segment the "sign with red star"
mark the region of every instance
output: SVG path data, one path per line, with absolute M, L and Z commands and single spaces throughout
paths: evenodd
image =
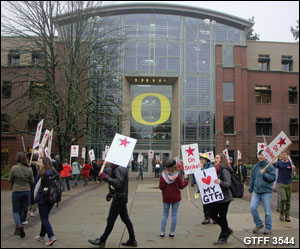
M 282 130 L 275 138 L 265 149 L 263 152 L 263 154 L 269 162 L 272 162 L 283 152 L 292 144 L 292 142 L 288 137 Z
M 37 148 L 39 145 L 41 135 L 43 124 L 44 119 L 42 119 L 38 124 L 35 136 L 33 147 L 33 149 Z
M 90 150 L 89 151 L 90 162 L 94 161 L 95 159 L 95 157 L 94 150 L 92 149 Z
M 213 151 L 209 151 L 208 153 L 207 151 L 207 154 L 209 158 L 209 159 L 212 163 L 214 160 L 214 152 Z
M 184 170 L 185 174 L 191 174 L 196 171 L 201 170 L 199 154 L 198 148 L 198 144 L 192 144 L 188 145 L 182 145 L 181 148 L 183 158 Z
M 136 144 L 137 140 L 133 138 L 129 137 L 116 133 L 108 152 L 105 161 L 108 162 L 124 167 L 127 167 L 132 154 Z
M 79 153 L 79 145 L 72 145 L 71 148 L 71 157 L 78 157 Z

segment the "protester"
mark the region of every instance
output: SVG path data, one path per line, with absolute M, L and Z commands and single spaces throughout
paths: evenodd
M 278 169 L 278 181 L 277 179 L 279 189 L 276 190 L 280 192 L 280 220 L 284 220 L 288 222 L 291 222 L 290 218 L 289 218 L 291 202 L 292 184 L 292 172 L 296 170 L 296 168 L 289 160 L 289 155 L 287 151 L 282 152 L 282 159 L 283 160 L 276 162 L 274 166 Z
M 33 178 L 35 179 L 37 175 L 37 170 L 38 154 L 33 154 L 31 166 L 33 173 Z M 30 216 L 33 217 L 35 216 L 35 213 L 37 209 L 37 204 L 35 203 L 34 202 L 33 198 L 30 198 L 30 207 L 29 205 Z M 32 190 L 33 184 L 31 187 L 31 192 Z M 31 156 L 30 154 L 29 156 Z
M 247 176 L 247 168 L 245 164 L 244 166 L 242 159 L 239 159 L 238 161 L 238 165 L 235 165 L 234 168 L 234 172 L 238 175 L 241 180 L 242 183 L 244 184 L 246 180 Z
M 214 245 L 225 244 L 230 236 L 234 231 L 228 226 L 227 215 L 229 205 L 233 198 L 230 188 L 231 186 L 231 174 L 233 170 L 229 165 L 227 159 L 225 155 L 220 153 L 216 155 L 215 162 L 215 167 L 218 179 L 214 179 L 214 183 L 220 185 L 222 192 L 224 196 L 224 199 L 218 202 L 215 202 L 210 205 L 210 216 L 221 228 L 221 232 L 217 241 L 214 242 Z
M 202 153 L 200 157 L 201 170 L 205 170 L 209 168 L 213 167 L 213 166 L 210 162 L 208 155 L 204 153 Z M 202 222 L 203 225 L 208 224 L 209 224 L 211 219 L 210 216 L 210 205 L 212 204 L 203 204 L 203 206 L 204 216 L 205 216 L 203 221 Z M 198 186 L 198 190 L 197 194 L 199 195 L 200 191 Z
M 253 168 L 250 180 L 248 192 L 248 197 L 251 198 L 251 202 L 250 206 L 255 225 L 256 225 L 253 231 L 254 234 L 257 234 L 264 226 L 262 220 L 261 221 L 258 211 L 258 207 L 261 200 L 264 206 L 265 214 L 265 221 L 266 227 L 264 233 L 266 235 L 270 235 L 272 228 L 271 203 L 271 197 L 273 190 L 273 184 L 276 179 L 276 172 L 274 166 L 272 165 L 263 172 L 263 168 L 264 169 L 268 163 L 266 159 L 262 154 L 263 150 L 259 151 L 258 160 L 257 164 Z
M 72 159 L 74 160 L 72 164 L 72 174 L 74 177 L 74 179 L 72 187 L 74 188 L 78 186 L 78 181 L 80 174 L 80 170 L 81 172 L 82 167 L 78 161 L 77 163 L 77 158 Z
M 280 192 L 278 186 L 278 180 L 279 170 L 280 169 L 276 168 L 276 182 L 275 180 L 274 185 L 273 187 L 275 191 L 276 189 L 277 193 L 277 204 L 276 208 L 277 212 L 280 212 Z M 282 159 L 282 152 L 278 157 L 277 162 L 281 161 Z
M 156 160 L 155 163 L 155 178 L 159 178 L 160 175 L 161 163 L 159 160 Z
M 180 162 L 178 162 L 177 167 L 178 165 L 178 169 L 183 179 L 184 175 L 184 171 L 183 160 L 180 160 Z
M 175 160 L 169 159 L 165 164 L 165 169 L 160 177 L 160 182 L 159 187 L 162 191 L 163 203 L 163 215 L 161 225 L 161 230 L 160 237 L 165 237 L 165 230 L 170 208 L 172 205 L 172 220 L 171 229 L 169 235 L 170 237 L 174 237 L 174 233 L 176 228 L 177 222 L 177 216 L 180 203 L 181 199 L 181 194 L 180 189 L 184 189 L 188 184 L 188 175 L 185 175 L 185 179 L 183 182 L 181 175 L 179 174 L 177 165 Z
M 63 190 L 62 190 L 64 193 L 65 189 L 65 184 L 66 184 L 68 192 L 69 190 L 70 192 L 70 186 L 69 181 L 70 173 L 72 170 L 71 166 L 68 163 L 67 159 L 65 159 L 64 162 L 65 163 L 61 166 L 63 166 L 63 170 L 60 173 L 63 183 Z
M 38 160 L 39 171 L 34 183 L 34 190 L 31 194 L 32 197 L 38 205 L 39 213 L 41 221 L 41 226 L 40 235 L 35 238 L 38 241 L 44 242 L 47 233 L 49 239 L 46 243 L 47 246 L 51 246 L 56 240 L 52 227 L 49 220 L 49 214 L 54 204 L 48 201 L 48 187 L 46 183 L 46 178 L 54 174 L 56 171 L 51 161 L 48 157 L 43 157 Z
M 99 183 L 99 180 L 100 180 L 101 183 L 101 179 L 99 179 L 99 177 L 99 173 L 101 169 L 102 161 L 101 159 L 97 159 L 96 164 L 95 162 L 95 166 L 94 164 L 93 166 L 95 177 L 96 184 L 97 183 Z
M 231 157 L 229 157 L 229 159 L 228 163 L 229 167 L 233 169 L 233 158 Z
M 55 168 L 58 173 L 60 173 L 63 169 L 62 163 L 60 159 L 60 157 L 61 156 L 57 155 L 56 154 L 55 159 L 57 166 L 57 168 Z
M 137 243 L 135 239 L 135 235 L 134 231 L 133 226 L 129 218 L 127 207 L 128 197 L 128 169 L 117 165 L 111 164 L 111 171 L 110 176 L 106 175 L 103 171 L 99 176 L 101 180 L 102 179 L 108 183 L 110 192 L 107 194 L 106 199 L 108 201 L 113 200 L 111 204 L 109 214 L 107 220 L 107 224 L 104 232 L 102 236 L 94 240 L 88 240 L 91 244 L 102 247 L 105 247 L 105 243 L 111 232 L 113 228 L 118 215 L 120 215 L 121 219 L 126 226 L 129 234 L 129 239 L 126 243 L 122 243 L 123 246 L 131 246 L 136 247 Z
M 143 167 L 143 162 L 140 162 L 138 167 L 139 173 L 139 174 L 136 179 L 138 180 L 141 176 L 141 180 L 143 180 L 143 171 L 144 165 Z
M 33 173 L 31 167 L 29 167 L 28 161 L 24 152 L 18 152 L 16 159 L 16 165 L 13 166 L 10 171 L 8 180 L 12 185 L 12 203 L 13 215 L 16 226 L 15 230 L 15 234 L 20 236 L 21 238 L 25 237 L 24 226 L 23 228 L 22 222 L 24 222 L 26 218 L 30 199 L 30 190 L 34 180 L 33 177 Z
M 83 168 L 82 171 L 84 179 L 84 186 L 88 185 L 88 181 L 90 176 L 89 173 L 90 169 L 92 169 L 92 166 L 87 163 L 85 163 Z

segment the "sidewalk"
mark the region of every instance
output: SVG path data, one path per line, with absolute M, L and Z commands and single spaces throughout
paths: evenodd
M 217 247 L 212 244 L 218 237 L 220 230 L 219 226 L 214 224 L 202 225 L 201 223 L 204 217 L 201 200 L 192 198 L 197 188 L 189 186 L 191 198 L 191 203 L 188 202 L 185 188 L 182 192 L 182 199 L 179 210 L 177 225 L 174 238 L 160 238 L 160 226 L 162 215 L 162 201 L 161 192 L 158 188 L 158 180 L 147 178 L 143 181 L 130 178 L 129 185 L 129 192 L 128 211 L 135 230 L 138 247 L 151 248 L 188 248 L 206 248 Z M 83 187 L 82 180 L 77 188 L 63 194 L 63 199 L 58 208 L 54 207 L 51 212 L 50 221 L 57 239 L 52 247 L 72 248 L 98 248 L 88 243 L 88 239 L 93 239 L 99 237 L 105 229 L 110 203 L 106 202 L 105 197 L 108 191 L 106 183 L 94 184 Z M 218 246 L 224 248 L 234 248 L 259 247 L 270 248 L 278 246 L 272 244 L 276 239 L 289 237 L 289 241 L 294 237 L 294 245 L 279 245 L 283 247 L 299 248 L 299 193 L 292 193 L 291 223 L 279 221 L 279 215 L 276 211 L 276 204 L 277 193 L 274 193 L 272 199 L 272 212 L 273 225 L 272 234 L 268 236 L 262 234 L 254 235 L 252 231 L 254 225 L 250 210 L 250 202 L 249 198 L 236 199 L 230 204 L 228 216 L 229 226 L 235 231 L 229 239 L 227 245 Z M 24 226 L 26 235 L 23 239 L 13 234 L 15 225 L 13 219 L 11 207 L 11 191 L 1 191 L 1 248 L 21 248 L 25 247 L 32 248 L 46 247 L 43 243 L 33 240 L 39 233 L 41 224 L 38 216 L 34 217 L 28 217 L 29 224 Z M 106 248 L 122 247 L 120 243 L 128 240 L 128 232 L 119 217 L 112 232 L 106 243 Z M 251 236 L 253 243 L 253 237 L 269 238 L 270 242 L 265 245 L 246 245 L 244 239 Z M 264 220 L 263 208 L 259 207 L 259 211 L 262 219 Z M 170 230 L 170 216 L 169 216 L 166 233 Z

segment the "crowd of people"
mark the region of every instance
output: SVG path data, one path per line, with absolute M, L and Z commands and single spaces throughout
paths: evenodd
M 35 212 L 38 208 L 41 224 L 40 234 L 34 238 L 38 241 L 46 241 L 46 234 L 48 237 L 47 246 L 53 245 L 56 240 L 49 218 L 50 212 L 54 204 L 50 201 L 48 180 L 51 175 L 59 174 L 62 182 L 62 191 L 71 190 L 69 181 L 72 174 L 74 178 L 72 187 L 77 188 L 79 175 L 82 173 L 84 180 L 84 186 L 88 185 L 88 180 L 92 179 L 97 183 L 104 181 L 109 184 L 109 192 L 106 197 L 107 202 L 112 200 L 104 233 L 98 238 L 88 241 L 94 245 L 104 247 L 109 236 L 119 215 L 126 226 L 129 234 L 129 240 L 121 245 L 137 247 L 137 243 L 133 225 L 129 217 L 127 208 L 128 196 L 128 168 L 112 164 L 102 172 L 99 172 L 103 162 L 101 160 L 93 161 L 91 166 L 87 163 L 82 166 L 75 157 L 71 165 L 65 160 L 62 165 L 59 156 L 44 157 L 38 158 L 34 155 L 30 166 L 29 159 L 24 152 L 17 154 L 16 163 L 11 169 L 8 181 L 12 183 L 12 203 L 13 217 L 16 225 L 14 233 L 24 239 L 25 235 L 24 226 L 29 209 L 30 216 L 35 216 Z M 277 188 L 279 203 L 278 211 L 280 212 L 279 219 L 286 222 L 290 222 L 292 174 L 297 169 L 289 159 L 287 151 L 283 152 L 277 162 L 266 169 L 267 162 L 261 150 L 258 155 L 258 161 L 251 173 L 247 197 L 251 198 L 250 209 L 255 226 L 252 233 L 257 234 L 264 226 L 258 212 L 258 207 L 261 201 L 265 211 L 265 226 L 264 234 L 269 235 L 272 230 L 271 194 Z M 226 243 L 233 231 L 233 226 L 229 227 L 227 216 L 228 210 L 233 197 L 231 190 L 231 175 L 236 173 L 244 184 L 247 176 L 247 169 L 240 159 L 237 166 L 231 165 L 222 153 L 216 155 L 214 164 L 211 163 L 207 155 L 203 153 L 200 157 L 202 170 L 214 167 L 218 176 L 213 182 L 220 185 L 224 198 L 223 200 L 203 205 L 204 216 L 203 225 L 208 224 L 212 221 L 221 227 L 220 235 L 213 245 L 221 245 Z M 161 222 L 160 237 L 165 237 L 167 220 L 171 208 L 171 229 L 168 237 L 174 237 L 177 223 L 177 217 L 181 199 L 181 192 L 189 183 L 188 175 L 184 175 L 182 161 L 178 163 L 174 160 L 170 159 L 164 163 L 164 171 L 155 173 L 159 178 L 159 188 L 162 192 L 163 213 Z M 141 169 L 138 178 L 143 179 L 143 174 Z M 161 165 L 158 160 L 155 164 Z

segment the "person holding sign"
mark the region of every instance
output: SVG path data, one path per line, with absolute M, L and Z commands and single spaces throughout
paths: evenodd
M 278 182 L 278 187 L 277 191 L 281 192 L 280 193 L 280 220 L 284 220 L 288 222 L 290 222 L 291 221 L 289 217 L 290 209 L 290 204 L 292 188 L 292 172 L 296 170 L 296 168 L 289 160 L 289 155 L 287 151 L 285 151 L 281 154 L 282 156 L 282 160 L 275 163 L 274 165 L 278 170 L 278 177 L 277 184 Z
M 230 188 L 231 186 L 231 174 L 233 170 L 229 165 L 226 156 L 220 153 L 216 155 L 215 162 L 215 168 L 217 173 L 218 179 L 215 179 L 213 182 L 220 185 L 222 192 L 224 196 L 224 199 L 220 201 L 212 203 L 210 206 L 210 216 L 221 228 L 221 232 L 217 241 L 214 242 L 214 245 L 225 244 L 230 235 L 233 233 L 233 230 L 228 226 L 227 215 L 229 205 L 233 198 Z
M 178 171 L 178 168 L 175 160 L 169 159 L 165 164 L 165 171 L 161 174 L 159 187 L 162 191 L 163 203 L 163 215 L 161 225 L 161 230 L 160 237 L 165 237 L 165 229 L 169 213 L 169 210 L 172 204 L 172 219 L 171 230 L 169 236 L 174 238 L 174 233 L 176 228 L 177 220 L 177 216 L 179 205 L 181 200 L 181 196 L 180 189 L 184 189 L 188 184 L 188 175 L 185 175 L 184 181 L 182 181 L 182 178 Z
M 123 246 L 131 246 L 136 247 L 137 243 L 135 237 L 134 229 L 129 217 L 127 208 L 128 196 L 128 168 L 124 167 L 113 164 L 111 164 L 111 176 L 106 175 L 104 172 L 100 173 L 99 176 L 100 179 L 106 181 L 109 185 L 110 193 L 106 197 L 107 202 L 113 199 L 111 204 L 109 214 L 107 220 L 107 224 L 105 230 L 103 234 L 99 239 L 93 240 L 88 240 L 91 244 L 102 247 L 105 247 L 105 243 L 113 228 L 118 215 L 120 215 L 121 219 L 125 224 L 127 228 L 129 235 L 129 239 L 126 243 L 122 243 Z
M 276 179 L 276 171 L 273 165 L 270 165 L 264 172 L 263 169 L 269 164 L 263 154 L 263 149 L 259 153 L 258 160 L 259 160 L 253 169 L 251 174 L 248 192 L 248 197 L 251 198 L 251 202 L 250 207 L 252 215 L 254 220 L 255 226 L 253 233 L 256 234 L 264 227 L 263 223 L 259 216 L 258 207 L 261 200 L 264 206 L 265 214 L 265 221 L 266 227 L 264 233 L 266 235 L 270 235 L 272 227 L 271 204 L 271 197 L 273 190 L 273 184 Z

